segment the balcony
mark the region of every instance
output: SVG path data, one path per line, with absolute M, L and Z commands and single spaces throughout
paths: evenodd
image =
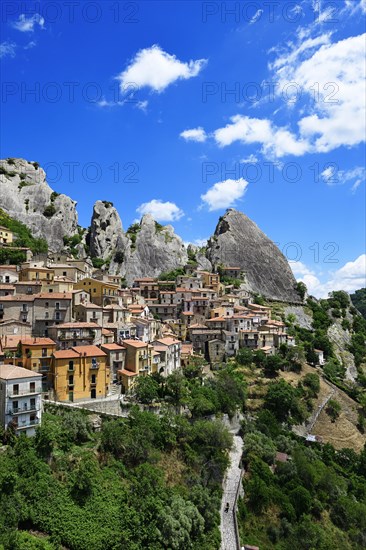
M 16 398 L 22 396 L 33 395 L 37 393 L 40 393 L 40 388 L 37 392 L 34 388 L 34 390 L 29 389 L 27 390 L 22 390 L 15 392 L 13 392 L 9 390 L 7 394 L 7 397 L 12 398 Z
M 95 333 L 90 332 L 80 333 L 65 332 L 58 335 L 58 340 L 62 341 L 73 340 L 93 340 L 95 337 Z
M 92 365 L 91 363 L 90 369 L 95 370 L 95 369 L 99 369 L 99 362 L 92 362 Z
M 16 428 L 18 430 L 26 429 L 40 424 L 40 420 L 38 419 L 34 419 L 36 420 L 30 420 L 23 423 L 17 425 Z
M 23 407 L 16 407 L 8 410 L 7 414 L 10 415 L 16 415 L 29 412 L 35 412 L 40 410 L 40 407 L 36 404 L 33 406 L 25 404 Z

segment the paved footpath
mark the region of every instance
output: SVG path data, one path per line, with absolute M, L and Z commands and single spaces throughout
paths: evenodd
M 230 463 L 224 483 L 224 488 L 221 506 L 221 522 L 220 526 L 221 534 L 221 550 L 236 550 L 237 546 L 234 519 L 234 506 L 236 493 L 240 482 L 241 472 L 239 465 L 242 453 L 243 441 L 241 437 L 236 435 L 234 438 L 234 444 L 232 449 L 230 452 Z M 226 502 L 229 502 L 229 511 L 225 512 Z

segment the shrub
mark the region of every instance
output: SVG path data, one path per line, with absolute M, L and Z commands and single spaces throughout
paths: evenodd
M 50 205 L 46 206 L 45 210 L 43 211 L 43 215 L 48 218 L 50 218 L 56 213 L 56 209 L 53 204 L 48 204 Z
M 94 268 L 99 269 L 105 264 L 105 260 L 104 260 L 101 258 L 92 258 L 92 263 Z
M 117 264 L 122 264 L 124 260 L 124 255 L 122 251 L 117 251 L 115 254 L 114 258 L 114 262 L 119 263 Z

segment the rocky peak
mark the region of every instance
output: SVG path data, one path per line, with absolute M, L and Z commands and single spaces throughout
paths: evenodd
M 106 260 L 117 249 L 124 253 L 128 240 L 124 234 L 121 219 L 116 209 L 111 202 L 98 200 L 94 205 L 92 214 L 90 232 L 88 237 L 91 256 L 96 257 Z
M 41 237 L 47 240 L 51 251 L 60 251 L 63 247 L 63 236 L 70 237 L 77 233 L 77 225 L 78 219 L 76 209 L 76 202 L 65 195 L 56 193 L 47 184 L 45 171 L 37 163 L 18 158 L 0 160 L 0 207 L 11 217 L 25 224 L 31 231 L 34 237 Z
M 286 258 L 272 241 L 259 229 L 257 225 L 244 214 L 234 209 L 229 209 L 219 221 L 214 234 L 209 240 L 206 255 L 215 269 L 222 264 L 227 266 L 240 267 L 246 272 L 247 285 L 250 290 L 271 299 L 292 302 L 302 302 L 295 288 L 296 282 Z
M 145 214 L 133 234 L 128 230 L 126 234 L 129 240 L 129 245 L 125 252 L 125 256 L 121 271 L 128 283 L 132 283 L 135 278 L 148 276 L 153 277 L 158 277 L 161 273 L 171 271 L 183 266 L 187 263 L 188 259 L 187 251 L 181 238 L 175 234 L 173 227 L 169 225 L 165 226 L 158 224 L 150 214 Z

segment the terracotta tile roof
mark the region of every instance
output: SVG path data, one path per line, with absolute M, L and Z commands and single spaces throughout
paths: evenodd
M 65 350 L 61 350 L 53 352 L 53 355 L 55 359 L 73 358 L 77 358 L 80 357 L 79 353 L 76 352 L 72 349 L 67 349 Z
M 163 344 L 167 346 L 169 346 L 175 344 L 180 343 L 180 341 L 174 338 L 167 337 L 165 338 L 157 339 L 156 342 Z
M 127 339 L 122 341 L 122 344 L 125 345 L 137 348 L 145 348 L 149 345 L 147 343 L 137 340 Z
M 176 290 L 176 292 L 187 293 L 193 292 L 192 291 L 192 289 L 190 289 L 182 287 L 177 287 Z
M 105 349 L 109 351 L 125 351 L 125 349 L 127 349 L 120 345 L 115 343 L 110 343 L 112 344 L 102 344 L 100 348 Z
M 98 347 L 94 345 L 88 345 L 84 346 L 78 346 L 71 348 L 74 350 L 83 355 L 85 355 L 89 357 L 98 356 L 106 356 L 106 354 Z
M 72 329 L 75 328 L 86 328 L 97 329 L 101 329 L 101 326 L 96 323 L 92 322 L 66 322 L 68 323 L 57 324 L 59 325 L 54 325 L 49 328 L 53 328 L 56 327 L 57 329 L 68 328 Z
M 17 294 L 15 295 L 0 296 L 0 302 L 6 301 L 13 302 L 13 301 L 18 302 L 33 302 L 36 296 L 40 296 L 38 295 Z
M 40 346 L 38 345 L 49 346 L 56 346 L 56 343 L 51 339 L 45 337 L 43 338 L 28 336 L 10 335 L 6 335 L 1 338 L 2 345 L 5 347 L 16 347 L 20 341 L 23 345 L 30 346 L 35 345 Z
M 138 373 L 136 373 L 129 371 L 125 369 L 122 369 L 117 371 L 118 373 L 129 377 L 133 377 L 138 375 Z
M 53 292 L 51 293 L 41 293 L 34 296 L 35 299 L 72 299 L 72 293 L 70 292 Z
M 17 266 L 15 265 L 1 264 L 0 267 L 1 270 L 6 270 L 17 271 Z
M 192 354 L 193 352 L 193 345 L 191 344 L 182 344 L 181 351 L 182 354 Z
M 4 380 L 18 379 L 23 378 L 27 378 L 42 377 L 42 374 L 20 367 L 12 365 L 8 365 L 4 364 L 5 365 L 0 365 L 0 378 Z

